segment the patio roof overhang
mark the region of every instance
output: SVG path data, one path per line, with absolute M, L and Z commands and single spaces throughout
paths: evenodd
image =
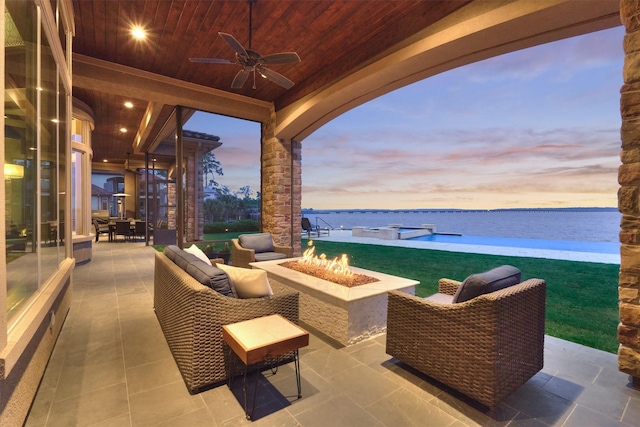
M 592 0 L 587 8 L 580 0 L 450 1 L 437 2 L 405 1 L 348 2 L 344 1 L 300 1 L 258 2 L 254 7 L 253 47 L 264 53 L 295 50 L 303 60 L 297 64 L 278 66 L 277 71 L 297 82 L 289 91 L 261 78 L 255 90 L 248 82 L 241 90 L 230 89 L 230 83 L 238 69 L 236 65 L 196 64 L 188 61 L 188 57 L 210 57 L 225 58 L 233 53 L 217 33 L 222 31 L 232 34 L 246 44 L 249 6 L 239 1 L 190 1 L 124 0 L 110 1 L 98 0 L 92 2 L 74 1 L 76 36 L 74 41 L 73 74 L 74 95 L 92 108 L 96 119 L 96 128 L 93 134 L 94 162 L 124 163 L 127 151 L 133 153 L 132 161 L 141 161 L 144 152 L 152 150 L 167 134 L 167 125 L 175 105 L 260 122 L 268 120 L 274 111 L 276 118 L 276 137 L 300 141 L 337 116 L 385 93 L 448 70 L 497 55 L 556 40 L 620 25 L 618 0 Z M 131 42 L 125 20 L 137 21 L 146 25 L 151 37 L 148 45 Z M 136 107 L 126 111 L 121 107 L 125 100 L 132 100 Z M 131 131 L 119 135 L 118 129 L 125 126 Z

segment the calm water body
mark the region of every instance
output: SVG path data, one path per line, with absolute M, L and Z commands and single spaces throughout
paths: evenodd
M 408 227 L 426 224 L 435 224 L 437 232 L 450 233 L 460 233 L 467 237 L 476 236 L 582 242 L 608 242 L 617 244 L 621 215 L 616 209 L 583 211 L 565 210 L 523 210 L 442 212 L 408 213 L 391 212 L 363 213 L 334 212 L 328 213 L 304 212 L 313 224 L 325 227 L 350 229 L 355 226 L 376 227 L 387 226 L 391 224 L 401 224 Z

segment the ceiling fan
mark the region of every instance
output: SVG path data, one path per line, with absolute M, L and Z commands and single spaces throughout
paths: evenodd
M 266 67 L 266 65 L 283 64 L 288 64 L 300 62 L 300 58 L 296 52 L 282 52 L 263 56 L 256 51 L 252 50 L 252 8 L 256 0 L 248 0 L 249 6 L 249 42 L 248 49 L 244 48 L 232 35 L 221 32 L 218 33 L 231 47 L 235 52 L 235 60 L 211 58 L 189 58 L 189 61 L 196 63 L 225 64 L 240 64 L 243 68 L 236 75 L 232 83 L 231 88 L 236 89 L 242 88 L 250 75 L 253 74 L 253 89 L 256 89 L 256 73 L 287 89 L 291 88 L 295 83 L 280 74 Z

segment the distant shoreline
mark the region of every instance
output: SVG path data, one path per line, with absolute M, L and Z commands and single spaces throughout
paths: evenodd
M 302 208 L 302 214 L 312 214 L 347 213 L 442 213 L 465 212 L 524 212 L 539 211 L 543 212 L 560 211 L 585 212 L 618 212 L 618 207 L 568 207 L 564 208 L 508 208 L 486 209 L 471 209 L 449 208 L 428 208 L 406 209 L 378 209 L 374 208 L 354 209 L 324 209 Z

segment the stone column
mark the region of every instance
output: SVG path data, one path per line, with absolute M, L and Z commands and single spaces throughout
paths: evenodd
M 618 204 L 622 216 L 620 236 L 621 250 L 621 261 L 619 283 L 619 304 L 620 322 L 618 328 L 618 338 L 619 342 L 618 359 L 619 370 L 632 376 L 633 387 L 640 387 L 640 300 L 639 296 L 640 284 L 640 0 L 620 0 L 621 19 L 626 28 L 624 43 L 625 58 L 624 63 L 620 105 L 622 122 L 621 133 L 622 146 L 621 157 L 622 164 L 619 169 L 619 181 Z
M 262 230 L 272 234 L 275 242 L 281 245 L 289 245 L 293 247 L 295 256 L 300 254 L 301 216 L 301 143 L 292 140 L 284 141 L 277 139 L 274 134 L 276 121 L 274 112 L 268 122 L 262 123 L 261 184 L 261 214 Z

